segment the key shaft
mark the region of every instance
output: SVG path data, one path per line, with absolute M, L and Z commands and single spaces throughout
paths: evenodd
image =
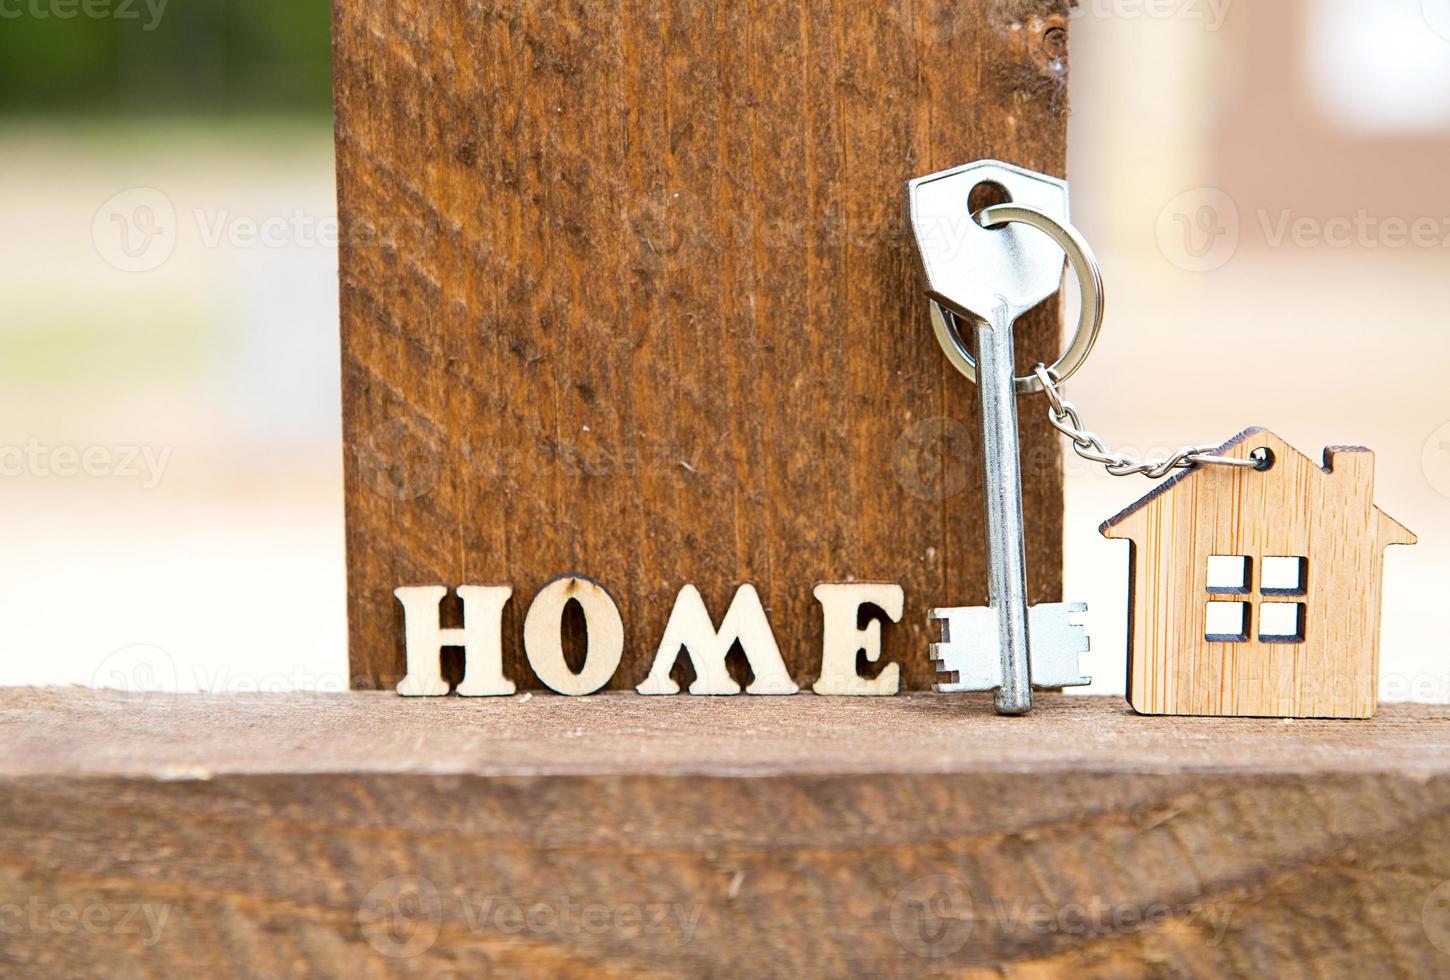
M 1003 684 L 996 693 L 997 712 L 1011 715 L 1027 713 L 1032 708 L 1032 686 L 1022 482 L 1014 356 L 1013 317 L 1005 301 L 986 319 L 975 320 L 979 372 L 978 385 L 985 481 L 984 494 L 989 556 L 989 605 L 996 611 Z

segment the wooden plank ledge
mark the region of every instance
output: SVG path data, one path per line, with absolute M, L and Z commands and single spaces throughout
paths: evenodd
M 1115 699 L 1047 697 L 1028 719 L 997 719 L 987 699 L 918 694 L 888 699 L 557 697 L 407 702 L 390 695 L 141 696 L 74 690 L 0 690 L 0 973 L 33 976 L 375 976 L 972 975 L 1440 974 L 1450 966 L 1450 708 L 1390 706 L 1372 723 L 1140 718 Z

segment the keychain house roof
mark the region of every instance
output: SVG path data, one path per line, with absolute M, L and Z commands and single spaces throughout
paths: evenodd
M 1373 504 L 1374 456 L 1360 447 L 1328 447 L 1322 467 L 1267 430 L 1254 428 L 1237 435 L 1216 452 L 1237 459 L 1268 453 L 1261 470 L 1205 465 L 1178 475 L 1101 526 L 1104 536 L 1130 540 L 1128 698 L 1135 711 L 1146 714 L 1369 718 L 1377 708 L 1383 550 L 1391 544 L 1415 544 L 1416 536 Z

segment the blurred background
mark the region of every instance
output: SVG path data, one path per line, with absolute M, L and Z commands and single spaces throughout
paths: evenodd
M 2 0 L 0 22 L 0 207 L 9 232 L 0 243 L 0 491 L 8 532 L 0 552 L 0 684 L 71 684 L 188 690 L 344 690 L 346 683 L 336 272 L 327 0 L 94 0 L 88 7 L 52 0 Z M 1450 652 L 1439 593 L 1450 577 L 1450 330 L 1450 0 L 1081 0 L 1072 25 L 1071 173 L 1076 221 L 1097 247 L 1109 282 L 1110 320 L 1098 353 L 1070 389 L 1090 425 L 1117 447 L 1155 454 L 1186 442 L 1217 442 L 1252 424 L 1265 424 L 1313 456 L 1326 444 L 1362 443 L 1378 450 L 1378 504 L 1421 534 L 1419 547 L 1389 551 L 1383 653 L 1385 698 L 1450 703 Z M 1094 692 L 1123 691 L 1127 545 L 1099 538 L 1096 525 L 1150 488 L 1142 479 L 1116 480 L 1068 457 L 1067 596 L 1092 604 Z
M 1109 291 L 1109 317 L 1101 345 L 1070 391 L 1089 425 L 1111 443 L 1154 454 L 1187 442 L 1217 442 L 1252 424 L 1265 425 L 1315 459 L 1328 444 L 1363 444 L 1377 451 L 1377 504 L 1419 534 L 1420 545 L 1387 551 L 1381 678 L 1386 699 L 1450 703 L 1450 650 L 1443 597 L 1450 575 L 1450 215 L 1450 0 L 1273 0 L 1082 0 L 1072 28 L 1070 162 L 1075 218 L 1099 251 Z M 1144 491 L 1141 479 L 1116 479 L 1068 457 L 1066 594 L 1091 603 L 1096 690 L 1121 691 L 1127 544 L 1100 539 L 1091 529 Z
M 233 690 L 344 689 L 346 682 L 336 260 L 337 229 L 331 142 L 330 11 L 327 0 L 133 0 L 93 3 L 97 16 L 52 0 L 5 0 L 0 11 L 0 202 L 7 232 L 0 246 L 0 502 L 7 532 L 0 562 L 0 683 Z

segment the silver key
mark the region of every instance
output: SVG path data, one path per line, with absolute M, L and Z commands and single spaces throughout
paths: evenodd
M 1085 633 L 1068 615 L 1086 610 L 1085 604 L 1044 606 L 1028 612 L 1013 332 L 1015 320 L 1060 290 L 1064 265 L 1063 253 L 1050 237 L 1016 224 L 985 228 L 970 215 L 971 191 L 984 182 L 1002 186 L 1015 204 L 1035 208 L 1066 224 L 1068 217 L 1068 187 L 1063 181 L 995 161 L 983 161 L 914 180 L 907 185 L 908 206 L 927 291 L 937 307 L 934 320 L 940 342 L 955 366 L 977 382 L 983 436 L 986 512 L 989 549 L 989 607 L 985 609 L 939 609 L 931 617 L 945 621 L 946 636 L 931 649 L 943 670 L 957 677 L 937 685 L 942 691 L 995 690 L 998 713 L 1023 714 L 1032 708 L 1032 687 L 1077 686 L 1091 682 L 1077 674 L 1076 657 L 1088 647 Z M 975 365 L 963 354 L 959 331 L 964 324 L 974 331 L 977 351 Z

